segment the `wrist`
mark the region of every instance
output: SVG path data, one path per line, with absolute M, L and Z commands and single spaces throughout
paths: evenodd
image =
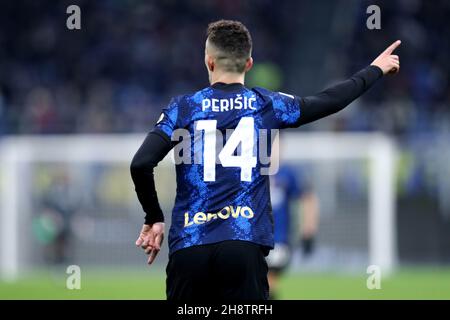
M 147 214 L 144 219 L 144 224 L 148 225 L 152 225 L 156 223 L 164 223 L 164 216 L 162 212 L 155 214 L 150 214 L 152 215 Z
M 375 64 L 368 65 L 370 66 L 368 67 L 372 69 L 379 74 L 379 77 L 383 76 L 384 74 L 383 70 L 377 65 Z

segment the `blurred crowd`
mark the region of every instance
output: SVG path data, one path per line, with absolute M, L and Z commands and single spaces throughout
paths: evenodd
M 171 96 L 193 91 L 208 86 L 208 81 L 203 62 L 205 30 L 208 23 L 225 16 L 244 20 L 252 32 L 258 59 L 282 64 L 282 39 L 288 37 L 289 19 L 282 19 L 290 14 L 287 7 L 271 1 L 123 1 L 116 0 L 92 1 L 29 1 L 2 2 L 0 16 L 0 133 L 24 133 L 139 132 L 148 131 Z M 67 30 L 66 25 L 66 7 L 74 3 L 81 7 L 81 31 Z
M 351 109 L 346 114 L 342 127 L 347 130 L 377 130 L 388 133 L 396 138 L 400 151 L 398 166 L 398 187 L 401 194 L 416 197 L 429 197 L 437 201 L 439 211 L 445 216 L 450 217 L 450 184 L 446 181 L 450 173 L 450 144 L 448 143 L 450 135 L 450 43 L 450 1 L 442 0 L 431 1 L 421 0 L 398 0 L 394 1 L 381 1 L 382 29 L 373 31 L 362 28 L 354 28 L 353 39 L 347 53 L 350 58 L 348 65 L 349 69 L 353 69 L 379 48 L 398 39 L 402 39 L 402 44 L 398 51 L 401 61 L 401 72 L 395 77 L 384 81 L 378 84 L 362 98 L 358 108 Z M 372 1 L 362 1 L 356 19 L 357 23 L 362 24 L 367 18 L 366 8 L 371 5 Z
M 418 134 L 429 133 L 449 133 L 450 129 L 450 23 L 448 19 L 450 15 L 450 1 L 444 0 L 429 1 L 421 0 L 398 0 L 394 1 L 382 1 L 382 9 L 381 14 L 382 22 L 380 31 L 373 31 L 362 28 L 354 28 L 353 40 L 347 53 L 350 60 L 349 66 L 353 67 L 360 64 L 382 47 L 400 38 L 403 42 L 398 52 L 401 60 L 401 72 L 395 79 L 385 81 L 375 88 L 364 98 L 362 107 L 349 118 L 346 126 L 350 129 L 365 130 L 382 130 L 408 139 Z M 362 1 L 356 19 L 360 25 L 367 19 L 366 8 L 374 1 Z
M 297 88 L 303 84 L 293 84 L 297 78 L 287 76 L 292 70 L 302 47 L 290 45 L 301 34 L 308 44 L 308 29 L 296 32 L 299 21 L 305 18 L 314 1 L 228 0 L 145 1 L 129 0 L 75 1 L 22 0 L 2 2 L 0 13 L 0 134 L 102 133 L 144 132 L 150 129 L 171 96 L 194 91 L 209 85 L 203 62 L 205 27 L 212 20 L 230 17 L 241 20 L 249 27 L 253 37 L 256 80 L 277 81 L 277 89 Z M 340 68 L 340 74 L 334 76 L 345 77 L 365 65 L 390 42 L 401 38 L 401 73 L 395 78 L 381 82 L 359 101 L 357 108 L 351 108 L 324 122 L 326 129 L 360 131 L 378 130 L 392 134 L 406 148 L 400 159 L 402 186 L 407 191 L 420 191 L 425 184 L 432 195 L 442 194 L 441 200 L 450 212 L 450 200 L 445 200 L 450 188 L 441 178 L 450 156 L 436 158 L 440 145 L 426 151 L 423 146 L 430 147 L 440 136 L 447 137 L 450 130 L 450 21 L 450 0 L 407 0 L 377 1 L 381 9 L 381 30 L 366 29 L 367 8 L 373 2 L 362 0 L 333 2 L 346 7 L 344 11 L 351 12 L 352 27 L 350 33 L 335 33 L 331 42 L 342 45 L 331 46 L 330 56 Z M 66 7 L 77 3 L 81 8 L 81 30 L 67 30 L 66 25 Z M 331 2 L 323 1 L 324 12 Z M 315 129 L 314 125 L 304 129 Z
M 0 133 L 130 132 L 148 130 L 161 109 L 168 101 L 170 96 L 199 89 L 207 85 L 207 78 L 203 64 L 203 45 L 197 41 L 203 39 L 207 22 L 223 17 L 232 17 L 244 21 L 252 32 L 255 46 L 254 55 L 256 62 L 269 61 L 285 73 L 290 71 L 288 55 L 295 55 L 289 45 L 296 21 L 301 18 L 302 4 L 295 1 L 199 1 L 120 1 L 116 0 L 59 2 L 22 0 L 2 3 L 0 18 Z M 344 115 L 334 127 L 343 130 L 380 130 L 399 135 L 449 130 L 450 78 L 450 44 L 449 40 L 450 24 L 446 19 L 450 14 L 450 2 L 445 0 L 428 1 L 420 0 L 382 1 L 382 31 L 372 31 L 362 27 L 355 27 L 347 51 L 337 53 L 340 63 L 343 59 L 348 68 L 342 76 L 346 76 L 362 66 L 390 41 L 400 38 L 404 41 L 401 49 L 402 73 L 393 81 L 386 81 L 375 88 L 365 99 L 362 107 Z M 67 15 L 64 9 L 73 2 L 81 6 L 83 28 L 79 31 L 70 31 L 65 26 Z M 361 1 L 354 19 L 357 26 L 365 26 L 366 9 L 370 1 Z M 293 86 L 288 83 L 281 83 L 280 89 Z

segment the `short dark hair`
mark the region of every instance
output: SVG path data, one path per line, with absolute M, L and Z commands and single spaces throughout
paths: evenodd
M 244 24 L 238 21 L 228 20 L 219 20 L 209 24 L 207 30 L 207 38 L 212 45 L 219 51 L 217 58 L 219 64 L 228 72 L 236 72 L 240 73 L 244 72 L 247 59 L 251 57 L 252 41 L 250 33 Z

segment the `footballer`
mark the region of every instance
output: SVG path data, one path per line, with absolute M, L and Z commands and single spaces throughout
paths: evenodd
M 401 44 L 397 40 L 369 65 L 349 78 L 313 96 L 300 97 L 271 91 L 263 88 L 247 88 L 244 83 L 245 75 L 253 66 L 251 35 L 245 26 L 239 21 L 221 20 L 208 25 L 204 61 L 208 72 L 210 85 L 202 90 L 173 98 L 133 158 L 130 169 L 136 192 L 145 213 L 145 221 L 135 244 L 149 254 L 148 263 L 152 263 L 160 250 L 165 231 L 164 216 L 158 201 L 153 174 L 154 169 L 171 149 L 183 143 L 183 158 L 191 156 L 195 160 L 176 162 L 177 191 L 168 238 L 169 260 L 167 267 L 166 294 L 168 300 L 268 300 L 268 266 L 265 258 L 274 245 L 273 222 L 269 191 L 270 187 L 269 176 L 261 173 L 263 165 L 258 152 L 261 130 L 294 128 L 338 112 L 364 93 L 384 75 L 398 72 L 400 67 L 399 57 L 392 52 Z

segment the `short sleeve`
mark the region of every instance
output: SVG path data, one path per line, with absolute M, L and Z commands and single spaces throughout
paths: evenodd
M 279 92 L 274 92 L 271 97 L 274 114 L 279 128 L 284 128 L 297 127 L 299 122 L 300 116 L 300 98 L 295 96 Z
M 179 99 L 173 98 L 167 107 L 163 109 L 161 114 L 154 128 L 163 132 L 170 138 L 171 138 L 174 130 L 177 129 L 177 124 L 179 105 Z

